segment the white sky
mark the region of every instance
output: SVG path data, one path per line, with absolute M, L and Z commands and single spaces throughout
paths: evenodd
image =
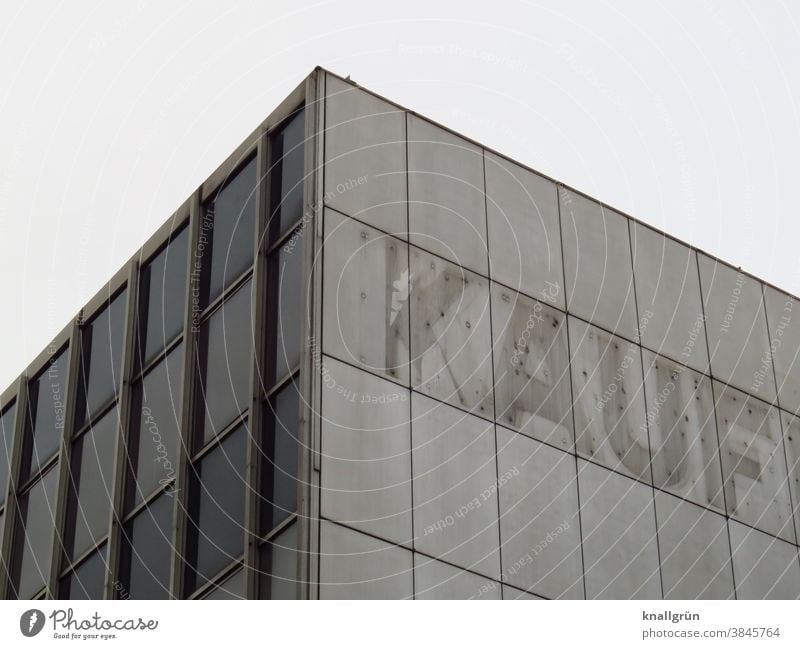
M 798 243 L 800 228 L 796 197 L 800 168 L 800 6 L 779 1 L 733 2 L 693 0 L 664 2 L 464 1 L 364 1 L 174 2 L 4 2 L 0 33 L 0 391 L 6 387 L 79 309 L 204 179 L 316 64 L 322 65 L 642 219 L 799 295 Z

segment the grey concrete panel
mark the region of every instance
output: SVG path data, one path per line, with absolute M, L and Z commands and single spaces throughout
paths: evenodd
M 722 516 L 657 490 L 655 497 L 662 576 L 665 599 L 734 599 L 733 575 L 726 519 Z
M 502 587 L 503 599 L 508 600 L 518 599 L 519 600 L 543 600 L 543 598 L 537 596 L 504 584 Z
M 706 507 L 712 507 L 722 512 L 725 508 L 722 484 L 722 478 L 714 411 L 714 402 L 710 379 L 666 358 L 658 356 L 648 350 L 643 350 L 648 423 L 651 445 L 653 478 L 655 486 Z
M 773 361 L 777 384 L 779 404 L 783 409 L 800 414 L 800 306 L 793 297 L 782 293 L 766 285 L 764 294 L 771 347 L 774 351 Z
M 775 397 L 775 385 L 770 356 L 763 296 L 760 282 L 726 265 L 717 262 L 698 252 L 698 257 L 706 320 L 711 371 L 714 377 L 771 402 Z
M 573 357 L 571 365 L 575 407 L 575 425 L 576 447 L 579 454 L 605 466 L 650 481 L 648 439 L 640 350 L 638 346 L 574 318 L 569 317 L 570 346 Z
M 496 416 L 498 423 L 568 451 L 573 447 L 570 379 L 566 321 L 564 314 L 546 305 L 493 283 L 492 288 L 492 317 Z
M 486 217 L 484 187 L 483 154 L 482 149 L 414 115 L 408 115 L 409 212 L 410 242 L 483 275 L 488 275 L 488 251 L 486 241 Z
M 323 329 L 323 348 L 325 352 L 406 385 L 409 381 L 408 356 L 409 318 L 408 255 L 407 246 L 400 241 L 330 210 L 325 211 L 326 240 L 324 250 Z
M 327 82 L 325 148 L 325 189 L 324 200 L 327 205 L 387 232 L 407 238 L 405 112 L 345 82 L 328 75 Z
M 491 336 L 488 282 L 484 278 L 418 249 L 411 248 L 411 375 L 412 387 L 428 395 L 488 418 L 493 418 L 492 385 Z
M 641 224 L 630 222 L 630 228 L 641 343 L 645 346 L 676 359 L 702 372 L 707 372 L 708 357 L 696 254 L 692 249 Z
M 580 524 L 578 514 L 578 496 L 575 457 L 513 432 L 497 427 L 498 456 L 498 474 L 503 572 L 503 581 L 525 590 L 532 590 L 549 598 L 580 599 L 584 597 L 581 554 Z
M 797 547 L 734 521 L 729 521 L 734 572 L 738 599 L 800 599 L 800 566 Z
M 627 218 L 582 196 L 562 188 L 559 193 L 563 240 L 565 276 L 568 310 L 572 313 L 632 340 L 635 338 L 637 328 L 633 276 Z
M 413 561 L 411 552 L 324 520 L 321 523 L 320 554 L 320 599 L 410 599 L 413 595 Z
M 794 522 L 797 538 L 800 539 L 800 421 L 796 416 L 785 412 L 781 412 L 782 419 L 784 440 L 788 470 L 788 476 L 794 511 Z
M 588 599 L 661 599 L 657 543 L 652 488 L 579 459 L 578 466 L 586 589 Z
M 564 308 L 563 274 L 557 192 L 555 183 L 487 151 L 485 157 L 487 216 L 491 278 L 518 291 Z
M 411 465 L 409 415 L 409 390 L 324 356 L 323 365 L 321 442 L 321 510 L 323 516 L 399 544 L 410 544 L 412 536 Z
M 778 410 L 749 395 L 715 381 L 714 386 L 726 501 L 729 516 L 791 542 L 795 542 L 784 448 L 782 442 L 782 433 Z
M 419 554 L 414 554 L 415 585 L 415 598 L 425 600 L 463 600 L 467 599 L 498 600 L 502 598 L 501 586 L 499 582 L 487 579 Z
M 412 396 L 412 432 L 414 520 L 415 548 L 429 555 L 495 579 L 499 579 L 500 569 L 494 424 L 418 394 Z

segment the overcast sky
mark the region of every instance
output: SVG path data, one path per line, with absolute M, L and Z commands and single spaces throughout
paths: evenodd
M 3 291 L 0 327 L 0 391 L 6 387 L 192 191 L 318 63 L 646 221 L 799 295 L 797 186 L 800 180 L 800 7 L 785 2 L 705 2 L 423 1 L 393 3 L 344 1 L 194 2 L 4 2 L 0 39 L 0 276 Z

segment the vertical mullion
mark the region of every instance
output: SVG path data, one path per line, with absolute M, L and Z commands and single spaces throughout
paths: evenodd
M 250 415 L 248 419 L 249 438 L 246 453 L 245 493 L 244 554 L 245 599 L 254 599 L 258 597 L 259 583 L 258 555 L 259 543 L 259 502 L 261 469 L 259 460 L 263 427 L 263 410 L 260 405 L 263 392 L 262 377 L 264 373 L 263 361 L 265 354 L 268 333 L 265 326 L 267 315 L 268 260 L 265 246 L 268 230 L 268 187 L 267 174 L 269 162 L 269 138 L 266 131 L 260 135 L 257 151 L 257 180 L 255 209 L 256 213 L 255 224 L 253 281 L 251 289 L 251 306 L 253 343 L 251 361 L 250 394 Z
M 28 399 L 27 378 L 24 374 L 18 378 L 15 417 L 12 436 L 12 450 L 9 459 L 10 465 L 7 496 L 5 504 L 5 512 L 4 527 L 0 552 L 0 597 L 4 598 L 8 596 L 10 589 L 11 562 L 17 558 L 12 555 L 14 531 L 17 527 L 16 523 L 18 516 L 18 499 L 17 494 L 25 424 L 25 414 L 28 408 L 27 403 Z
M 84 314 L 82 310 L 72 327 L 68 348 L 69 358 L 67 382 L 67 396 L 65 406 L 65 418 L 57 465 L 52 470 L 59 471 L 54 512 L 54 533 L 47 586 L 47 591 L 52 599 L 58 597 L 58 581 L 64 544 L 62 531 L 66 516 L 66 506 L 70 491 L 70 473 L 69 466 L 71 449 L 70 444 L 76 424 L 76 413 L 79 376 L 82 355 L 81 326 Z
M 127 444 L 131 398 L 131 378 L 134 374 L 135 368 L 134 356 L 136 348 L 136 329 L 138 317 L 138 286 L 139 262 L 134 259 L 130 264 L 128 271 L 126 316 L 124 329 L 120 372 L 121 380 L 117 403 L 118 423 L 112 482 L 113 487 L 108 535 L 108 545 L 106 553 L 106 568 L 105 599 L 113 599 L 117 590 L 114 586 L 118 570 L 119 550 L 121 542 L 121 520 L 124 504 L 124 480 L 127 464 Z
M 197 249 L 202 219 L 201 186 L 193 195 L 190 203 L 189 234 L 186 279 L 187 283 L 185 303 L 183 336 L 184 352 L 181 394 L 182 398 L 180 425 L 180 438 L 177 451 L 173 510 L 171 530 L 171 544 L 172 552 L 170 574 L 170 598 L 181 599 L 183 595 L 183 584 L 185 571 L 186 509 L 188 501 L 188 468 L 195 392 L 194 385 L 199 335 L 199 322 L 194 322 L 193 295 L 196 286 L 198 301 L 203 260 L 202 255 Z
M 301 404 L 304 414 L 301 427 L 302 453 L 307 463 L 306 473 L 300 473 L 300 481 L 307 480 L 307 498 L 305 506 L 299 511 L 298 558 L 305 567 L 304 594 L 308 599 L 317 599 L 319 595 L 319 556 L 320 466 L 321 388 L 322 376 L 317 367 L 316 356 L 321 353 L 322 333 L 322 304 L 324 251 L 323 246 L 324 230 L 325 134 L 326 92 L 326 72 L 319 70 L 315 78 L 315 92 L 309 96 L 314 98 L 313 107 L 315 148 L 305 163 L 305 168 L 313 170 L 316 175 L 311 195 L 312 214 L 313 222 L 309 225 L 312 235 L 304 245 L 304 280 L 308 283 L 309 289 L 305 302 L 306 310 L 305 324 L 308 337 L 303 338 L 301 357 Z M 317 272 L 311 272 L 315 265 L 319 266 Z

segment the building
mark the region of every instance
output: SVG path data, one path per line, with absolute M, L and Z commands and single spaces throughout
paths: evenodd
M 792 598 L 800 597 L 800 422 L 800 332 L 792 296 L 342 79 L 318 68 L 275 110 L 107 284 L 1 396 L 0 519 L 3 557 L 0 590 L 8 597 L 111 598 Z

